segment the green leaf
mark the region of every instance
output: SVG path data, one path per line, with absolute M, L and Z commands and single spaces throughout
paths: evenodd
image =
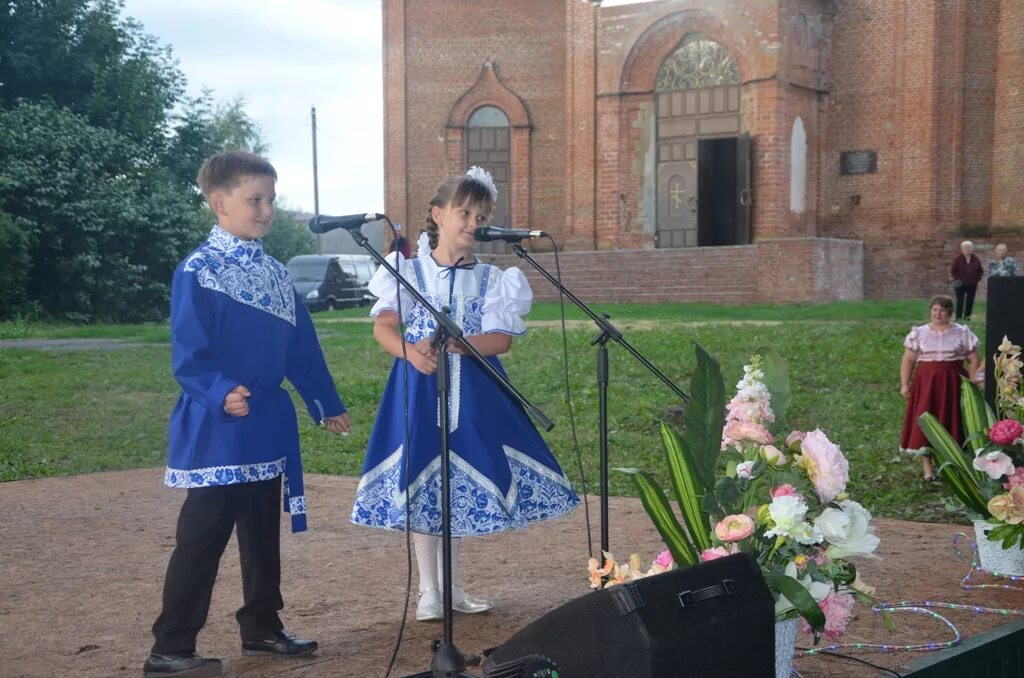
M 617 470 L 631 475 L 645 509 L 672 555 L 678 565 L 695 565 L 698 561 L 696 546 L 691 541 L 679 523 L 663 491 L 648 473 L 636 469 L 621 468 Z
M 682 436 L 682 448 L 686 450 L 693 462 L 695 475 L 702 487 L 709 489 L 713 486 L 717 462 L 721 447 L 721 441 L 725 418 L 725 389 L 720 367 L 716 360 L 699 344 L 695 343 L 696 365 L 691 383 L 691 398 L 683 411 L 684 429 Z
M 683 447 L 681 440 L 675 429 L 663 421 L 660 427 L 661 436 L 669 471 L 669 477 L 676 495 L 682 517 L 698 551 L 702 551 L 711 547 L 709 532 L 709 514 L 702 510 L 702 502 L 707 490 L 696 477 L 695 462 Z
M 973 383 L 964 377 L 961 381 L 961 400 L 962 420 L 966 438 L 965 443 L 969 443 L 969 449 L 976 454 L 984 447 L 987 442 L 986 432 L 990 425 L 986 411 L 986 404 L 981 390 Z
M 932 446 L 933 455 L 939 463 L 941 470 L 941 477 L 967 507 L 983 515 L 988 515 L 987 504 L 981 491 L 982 474 L 974 469 L 967 460 L 960 447 L 937 419 L 930 413 L 925 412 L 918 419 L 919 424 Z
M 761 356 L 765 378 L 764 382 L 770 394 L 772 410 L 776 419 L 767 427 L 773 435 L 778 435 L 788 428 L 786 418 L 792 399 L 787 361 L 771 348 L 763 347 L 757 350 L 757 354 Z
M 804 586 L 797 580 L 787 575 L 777 572 L 769 572 L 765 575 L 770 584 L 790 601 L 798 612 L 808 623 L 817 634 L 824 630 L 825 623 L 825 617 L 820 607 Z

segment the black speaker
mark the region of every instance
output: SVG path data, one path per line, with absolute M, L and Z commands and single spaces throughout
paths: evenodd
M 1024 280 L 1023 276 L 989 277 L 987 289 L 986 327 L 986 339 L 983 357 L 986 361 L 985 378 L 985 397 L 989 404 L 994 407 L 995 390 L 994 367 L 993 359 L 1004 336 L 1008 337 L 1013 344 L 1024 345 Z
M 556 664 L 560 678 L 626 678 L 713 677 L 774 678 L 774 602 L 757 565 L 747 556 L 739 554 L 587 594 L 543 615 L 490 653 L 484 663 L 485 676 L 491 676 L 490 671 L 524 656 L 541 655 Z

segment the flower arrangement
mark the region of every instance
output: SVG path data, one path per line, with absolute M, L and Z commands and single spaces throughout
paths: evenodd
M 602 566 L 597 559 L 592 557 L 588 559 L 588 572 L 592 588 L 607 588 L 645 577 L 666 572 L 677 568 L 670 551 L 665 550 L 654 560 L 649 568 L 645 570 L 641 567 L 639 555 L 635 553 L 631 555 L 627 563 L 621 565 L 616 562 L 613 555 L 608 552 L 603 552 L 604 562 Z
M 871 524 L 871 514 L 846 494 L 850 465 L 838 446 L 821 430 L 791 432 L 783 438 L 786 411 L 791 399 L 786 362 L 772 350 L 761 349 L 745 367 L 735 395 L 726 405 L 722 377 L 717 361 L 697 345 L 697 366 L 691 386 L 692 398 L 685 409 L 683 434 L 662 423 L 661 432 L 673 493 L 678 501 L 681 524 L 661 487 L 648 473 L 635 469 L 620 469 L 632 475 L 645 508 L 677 563 L 691 565 L 742 552 L 757 561 L 776 600 L 776 619 L 780 621 L 801 616 L 805 631 L 833 639 L 842 634 L 852 616 L 856 597 L 865 600 L 874 590 L 860 582 L 850 558 L 872 557 L 879 543 Z
M 932 414 L 926 413 L 919 418 L 919 424 L 932 445 L 933 454 L 939 463 L 938 476 L 960 501 L 969 517 L 976 520 L 985 520 L 997 526 L 988 532 L 988 540 L 1000 542 L 1004 550 L 1018 545 L 1024 548 L 1024 428 L 1024 394 L 1021 383 L 1022 366 L 1021 347 L 1012 343 L 1004 336 L 994 360 L 994 374 L 996 382 L 995 412 L 988 406 L 979 388 L 968 380 L 963 380 L 961 386 L 961 408 L 965 439 L 962 448 Z

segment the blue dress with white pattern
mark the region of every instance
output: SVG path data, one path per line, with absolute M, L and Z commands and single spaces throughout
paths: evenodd
M 450 354 L 449 445 L 451 454 L 452 534 L 458 537 L 486 534 L 525 527 L 528 523 L 563 516 L 580 502 L 552 453 L 520 405 L 510 398 L 472 358 Z M 441 534 L 439 418 L 436 375 L 423 375 L 402 359 L 395 359 L 370 439 L 351 519 L 355 524 L 400 530 L 407 529 L 406 482 L 408 478 L 411 530 L 422 533 Z M 516 268 L 505 270 L 478 261 L 472 268 L 442 267 L 426 252 L 413 260 L 403 259 L 399 270 L 435 308 L 449 307 L 453 318 L 467 336 L 498 332 L 517 336 L 526 332 L 523 318 L 532 304 L 532 293 L 523 273 Z M 399 298 L 405 319 L 407 341 L 413 343 L 434 333 L 435 318 L 403 289 L 400 298 L 394 278 L 382 267 L 370 282 L 370 291 L 379 298 L 370 315 L 386 310 L 398 312 Z M 403 365 L 408 378 L 409 454 L 404 454 Z M 504 374 L 497 357 L 488 357 L 489 362 Z

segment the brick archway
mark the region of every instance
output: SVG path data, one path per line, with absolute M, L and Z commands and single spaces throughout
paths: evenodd
M 465 141 L 469 117 L 481 106 L 493 106 L 502 110 L 509 119 L 510 133 L 509 184 L 509 227 L 529 224 L 530 194 L 530 133 L 532 128 L 527 110 L 521 99 L 501 82 L 497 75 L 494 63 L 488 59 L 484 63 L 477 81 L 458 100 L 450 110 L 447 122 L 445 139 L 446 153 L 446 168 L 449 175 L 459 174 L 465 171 L 466 150 Z
M 765 53 L 752 29 L 725 22 L 712 11 L 698 9 L 689 9 L 669 14 L 652 23 L 637 39 L 623 63 L 620 78 L 620 93 L 625 95 L 653 92 L 657 75 L 662 63 L 676 48 L 686 34 L 699 33 L 727 48 L 739 67 L 742 83 L 761 76 L 766 69 L 769 76 L 775 59 Z

